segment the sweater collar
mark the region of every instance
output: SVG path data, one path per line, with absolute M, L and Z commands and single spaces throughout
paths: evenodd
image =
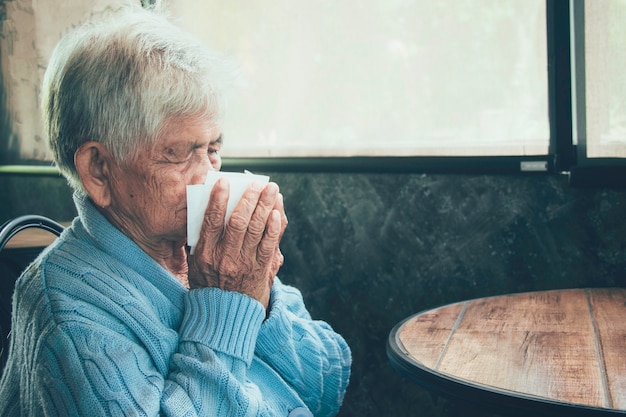
M 172 274 L 160 265 L 145 252 L 131 239 L 110 223 L 97 209 L 88 196 L 75 193 L 73 197 L 82 226 L 95 244 L 101 250 L 133 269 L 171 299 L 173 303 L 182 308 L 183 304 L 183 297 L 187 290 Z

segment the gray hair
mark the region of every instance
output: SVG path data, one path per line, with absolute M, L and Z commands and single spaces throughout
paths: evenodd
M 165 123 L 172 117 L 208 116 L 220 123 L 225 106 L 225 93 L 236 80 L 235 66 L 172 23 L 162 11 L 128 7 L 108 20 L 84 25 L 63 38 L 55 48 L 45 74 L 42 89 L 42 105 L 44 128 L 58 168 L 75 190 L 84 191 L 74 163 L 74 154 L 84 142 L 93 141 L 101 142 L 118 161 L 123 162 L 133 158 L 143 147 L 154 145 Z

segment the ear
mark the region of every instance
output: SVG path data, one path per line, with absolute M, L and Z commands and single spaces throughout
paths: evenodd
M 89 141 L 79 147 L 74 156 L 74 162 L 82 183 L 89 196 L 96 205 L 100 207 L 106 207 L 110 205 L 111 201 L 111 170 L 113 162 L 112 156 L 109 152 L 101 143 L 93 141 Z

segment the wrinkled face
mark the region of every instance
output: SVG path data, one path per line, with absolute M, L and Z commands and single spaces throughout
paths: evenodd
M 221 128 L 208 118 L 172 118 L 157 143 L 138 154 L 137 158 L 114 167 L 109 214 L 118 227 L 139 244 L 154 246 L 173 241 L 183 244 L 186 239 L 186 186 L 203 183 L 207 172 L 221 169 L 221 158 L 219 154 L 222 143 Z

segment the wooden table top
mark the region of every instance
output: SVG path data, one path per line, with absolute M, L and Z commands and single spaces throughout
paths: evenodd
M 606 289 L 575 289 L 525 293 L 483 298 L 448 305 L 414 315 L 395 326 L 390 335 L 387 350 L 392 365 L 415 381 L 440 392 L 468 399 L 497 402 L 497 406 L 546 412 L 550 415 L 556 415 L 562 411 L 564 415 L 626 414 L 626 288 Z

